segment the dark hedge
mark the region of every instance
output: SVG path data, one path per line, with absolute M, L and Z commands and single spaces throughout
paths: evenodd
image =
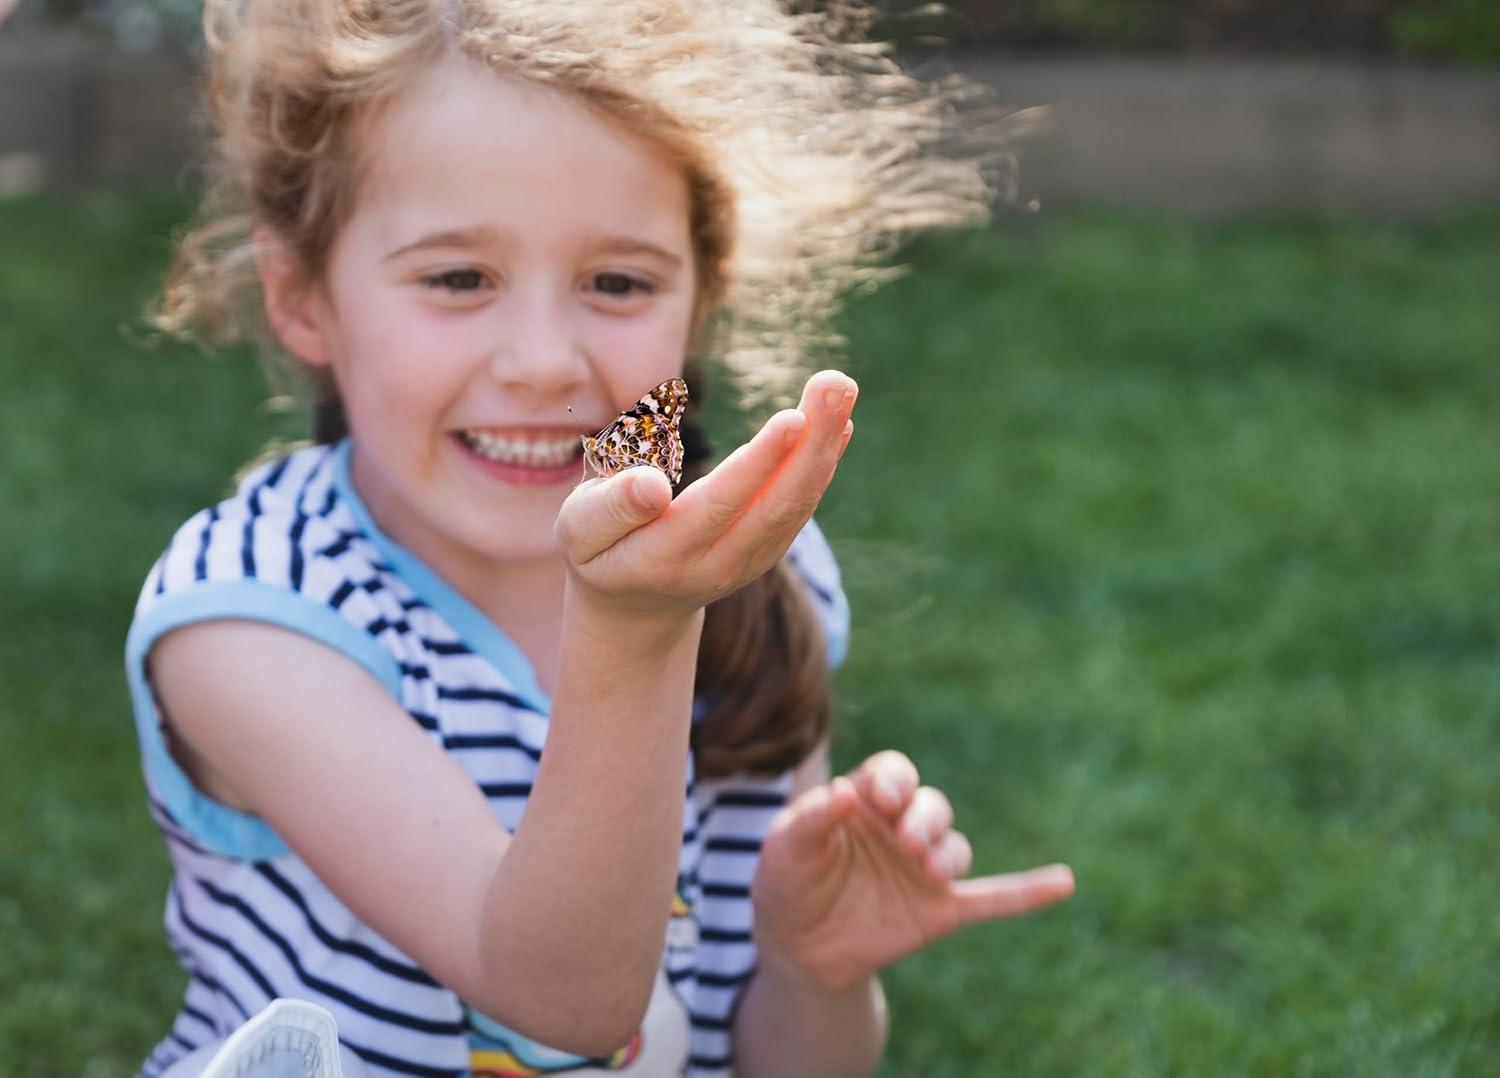
M 937 38 L 958 45 L 981 45 L 1030 50 L 1097 50 L 1196 53 L 1319 53 L 1411 57 L 1478 63 L 1500 62 L 1500 4 L 1493 0 L 951 0 L 940 13 L 937 5 L 885 0 L 884 32 L 899 39 Z

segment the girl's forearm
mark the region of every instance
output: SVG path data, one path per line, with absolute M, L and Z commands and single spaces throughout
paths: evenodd
M 838 1078 L 868 1075 L 874 1071 L 883 1055 L 887 1028 L 886 1005 L 879 979 L 872 975 L 843 990 L 826 990 L 764 961 L 748 985 L 737 1012 L 734 1029 L 736 1073 L 745 1078 Z
M 505 852 L 486 896 L 481 960 L 500 983 L 509 1014 L 518 1017 L 514 985 L 525 984 L 529 1022 L 519 1031 L 559 1048 L 595 1056 L 621 1047 L 637 1029 L 656 976 L 675 882 L 680 849 L 692 696 L 702 612 L 624 619 L 571 592 L 566 604 L 557 685 L 547 742 L 523 819 Z

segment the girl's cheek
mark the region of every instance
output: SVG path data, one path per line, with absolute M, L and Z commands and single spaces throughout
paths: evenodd
M 483 319 L 476 317 L 472 312 L 441 308 L 419 302 L 394 303 L 367 323 L 367 336 L 371 347 L 390 353 L 393 359 L 424 364 L 441 362 L 441 358 L 455 351 L 462 351 L 481 343 L 485 337 Z
M 605 354 L 623 358 L 627 357 L 652 364 L 659 364 L 670 355 L 675 360 L 680 360 L 686 352 L 689 332 L 689 311 L 666 306 L 641 318 L 606 320 L 599 326 L 599 336 L 605 347 Z

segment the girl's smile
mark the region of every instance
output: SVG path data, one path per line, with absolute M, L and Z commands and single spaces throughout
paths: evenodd
M 576 482 L 582 470 L 582 437 L 585 432 L 578 428 L 544 427 L 512 427 L 467 428 L 456 433 L 454 438 L 486 473 L 504 482 L 520 486 Z
M 389 535 L 454 583 L 493 596 L 511 569 L 561 563 L 553 528 L 562 501 L 583 476 L 581 436 L 593 434 L 652 387 L 681 373 L 693 324 L 697 283 L 687 183 L 682 167 L 665 153 L 563 93 L 505 77 L 460 57 L 444 60 L 392 102 L 368 133 L 357 200 L 331 251 L 321 285 L 279 328 L 292 351 L 331 372 L 353 437 L 352 479 L 376 521 Z

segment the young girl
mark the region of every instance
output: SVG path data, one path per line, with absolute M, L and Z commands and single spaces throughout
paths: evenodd
M 175 867 L 165 926 L 190 980 L 178 1018 L 144 1066 L 148 1075 L 227 1035 L 279 996 L 311 999 L 334 1013 L 342 1040 L 371 1073 L 832 1075 L 870 1071 L 886 1034 L 877 970 L 964 924 L 1039 908 L 1071 892 L 1066 868 L 964 881 L 971 854 L 945 799 L 894 751 L 828 779 L 828 667 L 843 655 L 847 613 L 833 556 L 809 518 L 852 434 L 853 381 L 828 370 L 711 471 L 688 411 L 688 473 L 678 491 L 649 466 L 583 482 L 581 442 L 658 384 L 722 361 L 751 394 L 778 394 L 839 293 L 902 231 L 974 219 L 984 202 L 981 160 L 938 153 L 956 114 L 948 92 L 908 81 L 875 50 L 842 41 L 850 20 L 789 16 L 763 0 L 211 0 L 206 14 L 219 153 L 202 225 L 185 240 L 159 315 L 164 327 L 234 336 L 260 327 L 317 394 L 317 443 L 255 467 L 230 497 L 186 522 L 147 578 L 126 654 L 151 800 Z

